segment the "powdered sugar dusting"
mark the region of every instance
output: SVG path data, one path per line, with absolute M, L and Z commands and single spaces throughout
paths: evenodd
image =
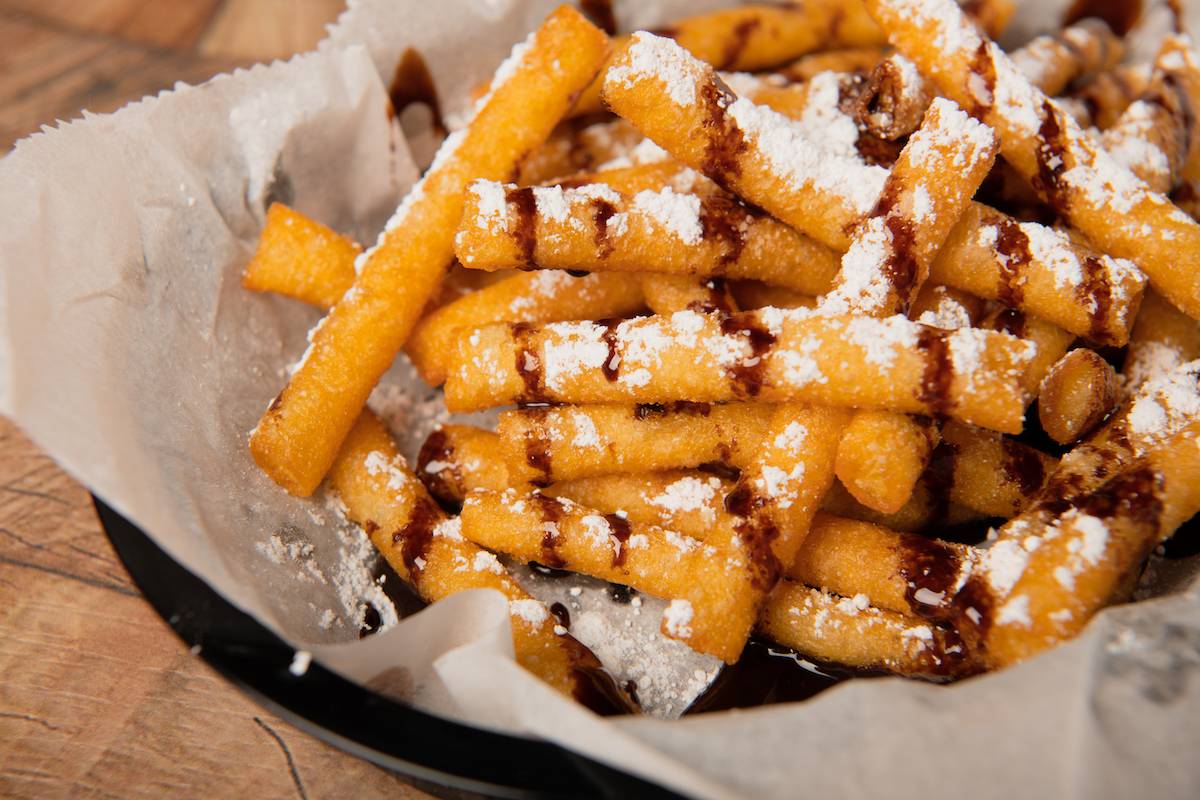
M 672 40 L 643 31 L 633 33 L 627 50 L 628 62 L 609 69 L 605 77 L 605 84 L 620 84 L 626 87 L 634 87 L 639 80 L 655 79 L 663 83 L 667 94 L 676 105 L 688 107 L 696 103 L 696 85 L 698 77 L 703 74 L 696 63 Z

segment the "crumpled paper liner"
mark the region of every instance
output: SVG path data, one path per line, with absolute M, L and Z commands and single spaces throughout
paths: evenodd
M 489 727 L 538 735 L 696 797 L 923 796 L 961 792 L 985 798 L 1036 793 L 1067 797 L 1200 794 L 1200 770 L 1191 754 L 1200 726 L 1200 591 L 1196 558 L 1163 564 L 1157 586 L 1175 594 L 1103 612 L 1080 638 L 1023 665 L 945 688 L 897 679 L 849 682 L 804 703 L 664 721 L 650 718 L 599 720 L 514 665 L 504 601 L 488 591 L 450 598 L 362 642 L 354 642 L 366 598 L 389 623 L 389 605 L 370 569 L 371 549 L 359 530 L 340 524 L 335 509 L 285 496 L 250 463 L 244 437 L 284 380 L 318 314 L 291 301 L 245 292 L 238 283 L 270 201 L 280 200 L 366 243 L 371 241 L 417 173 L 407 144 L 389 121 L 385 88 L 400 52 L 415 45 L 433 68 L 451 125 L 462 120 L 472 90 L 554 3 L 474 0 L 439 3 L 354 0 L 318 52 L 168 92 L 106 116 L 92 116 L 23 141 L 0 167 L 0 407 L 80 480 L 149 533 L 165 550 L 229 599 L 342 674 L 443 714 Z M 402 359 L 372 399 L 412 451 L 439 416 L 437 394 L 416 383 Z M 622 27 L 652 25 L 719 4 L 664 1 L 616 5 Z

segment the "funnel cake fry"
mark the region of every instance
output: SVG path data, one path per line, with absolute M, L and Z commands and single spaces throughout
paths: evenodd
M 745 98 L 739 99 L 709 67 L 669 40 L 643 32 L 634 34 L 628 46 L 617 54 L 604 79 L 604 97 L 609 106 L 679 160 L 809 236 L 838 251 L 847 249 L 851 226 L 875 205 L 887 173 L 882 167 L 867 165 L 856 148 L 858 128 L 847 115 L 845 124 L 806 126 Z
M 734 518 L 731 546 L 743 553 L 748 565 L 758 604 L 774 586 L 786 567 L 795 560 L 797 552 L 803 545 L 813 518 L 834 480 L 833 463 L 838 443 L 852 415 L 847 410 L 809 407 L 797 404 L 780 404 L 773 413 L 763 442 L 725 501 L 726 508 Z
M 1012 62 L 1032 83 L 1048 95 L 1057 95 L 1072 82 L 1082 77 L 1114 67 L 1124 53 L 1122 43 L 1102 20 L 1088 18 L 1055 33 L 1038 36 L 1011 54 Z M 902 55 L 893 54 L 876 64 L 857 103 L 855 117 L 869 131 L 885 139 L 894 140 L 915 131 L 933 95 L 931 88 L 914 64 Z
M 841 598 L 801 584 L 784 581 L 774 591 L 763 609 L 757 628 L 759 633 L 798 652 L 820 660 L 863 668 L 881 668 L 898 674 L 945 677 L 974 672 L 959 638 L 950 631 L 919 618 L 878 609 L 855 598 Z
M 765 309 L 728 315 L 679 312 L 669 317 L 648 317 L 602 323 L 554 323 L 545 326 L 495 325 L 477 329 L 461 339 L 446 386 L 447 407 L 458 412 L 518 403 L 723 402 L 743 398 L 945 415 L 1004 432 L 1019 432 L 1024 411 L 1019 377 L 1032 355 L 1031 345 L 1004 334 L 974 329 L 947 331 L 923 326 L 898 316 L 883 320 L 817 316 L 807 310 Z
M 969 645 L 991 666 L 998 667 L 1020 661 L 1077 634 L 1094 614 L 1110 603 L 1151 550 L 1200 509 L 1200 423 L 1192 422 L 1092 493 L 1052 504 L 1048 521 L 1030 520 L 1023 515 L 1007 523 L 974 575 L 954 599 L 955 617 Z
M 857 227 L 834 288 L 822 301 L 819 308 L 833 314 L 857 312 L 879 317 L 908 312 L 914 298 L 929 276 L 930 264 L 992 166 L 996 153 L 996 140 L 990 129 L 967 116 L 954 102 L 938 98 L 930 105 L 920 129 L 909 139 L 887 179 L 876 208 Z
M 1180 184 L 1193 143 L 1193 104 L 1200 96 L 1189 96 L 1188 89 L 1191 83 L 1200 92 L 1200 77 L 1195 60 L 1189 52 L 1184 41 L 1178 37 L 1167 37 L 1157 57 L 1149 86 L 1101 136 L 1101 142 L 1114 158 L 1133 172 L 1155 192 L 1169 194 Z
M 565 112 L 571 99 L 599 69 L 608 48 L 607 37 L 570 7 L 560 7 L 498 71 L 490 91 L 466 129 L 448 137 L 433 165 L 396 211 L 377 245 L 363 254 L 363 265 L 354 285 L 313 332 L 311 346 L 281 394 L 271 404 L 250 437 L 251 452 L 259 466 L 284 489 L 298 496 L 310 495 L 326 472 L 375 385 L 401 348 L 453 257 L 453 231 L 462 211 L 463 192 L 470 180 L 512 175 L 521 157 L 543 141 Z
M 361 525 L 386 561 L 430 603 L 460 591 L 482 588 L 494 589 L 509 598 L 514 649 L 518 663 L 566 695 L 583 698 L 601 667 L 593 654 L 571 636 L 555 634 L 555 618 L 515 582 L 493 555 L 462 539 L 458 522 L 440 511 L 405 464 L 384 425 L 367 409 L 353 426 L 329 473 L 329 486 L 345 505 L 349 518 Z
M 827 289 L 837 269 L 837 256 L 827 248 L 775 220 L 754 212 L 721 192 L 703 196 L 665 186 L 624 196 L 601 182 L 565 189 L 558 187 L 523 188 L 483 181 L 472 184 L 454 248 L 459 259 L 467 268 L 488 270 L 537 267 L 602 272 L 653 272 L 709 278 L 718 277 L 759 279 L 812 295 Z
M 1200 323 L 1179 311 L 1152 289 L 1148 289 L 1144 298 L 1131 334 L 1122 372 L 1126 393 L 1133 394 L 1148 380 L 1161 376 L 1200 357 Z
M 1074 334 L 1040 318 L 1009 308 L 1000 307 L 988 314 L 980 324 L 982 328 L 1006 333 L 1028 341 L 1036 346 L 1036 354 L 1027 367 L 1022 381 L 1028 399 L 1035 398 L 1040 390 L 1042 380 L 1056 362 L 1065 354 L 1077 338 Z
M 1162 295 L 1190 316 L 1200 317 L 1200 225 L 1150 188 L 1116 160 L 1060 106 L 1028 82 L 995 43 L 981 38 L 959 9 L 949 0 L 866 0 L 873 15 L 887 29 L 892 42 L 947 94 L 997 130 L 1005 160 L 1027 179 L 1062 218 L 1111 256 L 1133 260 Z
M 357 243 L 281 203 L 271 203 L 254 257 L 245 267 L 241 284 L 247 289 L 263 292 L 279 292 L 320 308 L 331 308 L 354 283 L 354 262 L 362 249 Z
M 1081 348 L 1069 352 L 1053 366 L 1044 379 L 1038 397 L 1038 415 L 1043 430 L 1057 443 L 1066 444 L 1076 441 L 1092 431 L 1117 406 L 1119 399 L 1119 388 L 1117 376 L 1111 365 L 1093 351 Z
M 456 338 L 465 330 L 493 322 L 518 321 L 539 323 L 591 318 L 618 318 L 635 314 L 645 306 L 641 285 L 636 276 L 623 274 L 593 274 L 577 277 L 557 270 L 515 275 L 439 308 L 423 318 L 413 330 L 406 351 L 426 382 L 436 387 L 445 380 L 447 369 L 446 360 Z
M 1073 241 L 1066 234 L 1036 223 L 1020 222 L 980 204 L 972 204 L 964 213 L 931 266 L 931 280 L 954 287 L 1036 316 L 1101 344 L 1122 346 L 1127 340 L 1146 282 L 1144 274 L 1128 260 L 1108 257 Z
M 859 411 L 844 432 L 836 457 L 835 468 L 838 479 L 850 494 L 862 505 L 885 514 L 897 513 L 907 503 L 940 437 L 938 425 L 928 417 L 916 417 L 885 411 Z
M 498 422 L 500 453 L 507 466 L 510 480 L 548 484 L 552 482 L 606 474 L 695 467 L 711 463 L 739 469 L 749 464 L 765 439 L 773 407 L 755 403 L 706 404 L 702 403 L 676 403 L 660 405 L 601 405 L 570 407 L 538 407 L 502 412 Z
M 501 493 L 474 492 L 465 499 L 461 518 L 463 536 L 486 548 L 526 562 L 535 561 L 550 567 L 567 569 L 625 585 L 672 601 L 663 618 L 663 633 L 695 649 L 731 663 L 739 657 L 755 616 L 744 563 L 735 555 L 659 527 L 630 522 L 617 515 L 604 516 L 568 500 L 553 498 L 540 493 L 509 490 Z
M 720 70 L 759 71 L 785 64 L 806 53 L 837 47 L 862 47 L 883 44 L 884 35 L 866 12 L 861 0 L 811 0 L 800 5 L 751 5 L 688 17 L 653 33 L 672 39 L 698 59 Z M 574 115 L 592 114 L 605 109 L 601 99 L 603 74 L 616 62 L 611 58 L 599 78 L 583 92 L 572 111 Z M 615 43 L 618 48 L 626 44 L 629 37 L 619 37 Z

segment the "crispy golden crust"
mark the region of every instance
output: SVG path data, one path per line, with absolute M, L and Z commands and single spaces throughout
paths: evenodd
M 443 514 L 410 471 L 382 423 L 369 411 L 364 411 L 347 437 L 329 473 L 329 487 L 342 501 L 350 519 L 360 524 L 389 564 L 429 603 L 466 589 L 489 588 L 503 593 L 510 601 L 514 650 L 518 663 L 569 696 L 578 696 L 586 690 L 589 674 L 600 667 L 593 654 L 571 637 L 554 632 L 556 621 L 546 608 L 517 585 L 495 557 L 461 538 L 457 525 Z
M 1200 226 L 1108 155 L 1064 109 L 1031 85 L 994 43 L 981 39 L 951 0 L 932 0 L 914 14 L 907 0 L 868 0 L 868 8 L 889 32 L 889 39 L 945 92 L 997 130 L 1005 159 L 1030 181 L 1057 213 L 1111 256 L 1133 260 L 1165 298 L 1193 317 L 1200 316 Z M 954 46 L 939 49 L 933 42 L 951 42 Z
M 452 259 L 454 230 L 461 215 L 464 189 L 470 180 L 480 177 L 498 179 L 512 174 L 522 156 L 545 139 L 566 110 L 571 99 L 595 74 L 607 53 L 608 37 L 567 6 L 549 16 L 507 78 L 500 80 L 466 129 L 446 140 L 435 163 L 398 210 L 379 245 L 369 251 L 353 287 L 314 331 L 309 352 L 250 436 L 251 453 L 260 467 L 287 491 L 300 496 L 309 496 L 324 476 L 374 386 L 400 350 Z
M 465 411 L 521 402 L 634 403 L 719 402 L 749 397 L 770 402 L 792 401 L 923 414 L 943 414 L 1005 432 L 1020 432 L 1024 403 L 1019 380 L 1032 352 L 1026 343 L 1004 334 L 974 329 L 944 331 L 895 317 L 884 320 L 815 316 L 804 310 L 766 309 L 727 315 L 679 312 L 669 317 L 647 317 L 616 323 L 558 323 L 548 326 L 488 326 L 463 336 L 445 387 L 450 410 Z
M 697 650 L 733 663 L 740 654 L 753 622 L 755 606 L 744 560 L 734 554 L 654 526 L 628 521 L 616 515 L 603 515 L 564 499 L 556 499 L 540 493 L 511 490 L 502 493 L 474 492 L 463 501 L 462 535 L 480 545 L 518 559 L 571 570 L 621 584 L 673 601 L 663 619 L 663 634 L 682 641 Z
M 1038 415 L 1043 430 L 1055 441 L 1061 444 L 1075 442 L 1093 430 L 1117 405 L 1120 399 L 1118 379 L 1113 367 L 1093 351 L 1081 348 L 1069 352 L 1053 366 L 1044 379 L 1038 397 Z
M 827 290 L 837 270 L 837 254 L 774 219 L 753 211 L 719 191 L 703 195 L 666 186 L 623 195 L 602 182 L 580 186 L 523 188 L 492 182 L 477 182 L 471 186 L 455 247 L 457 258 L 467 268 L 489 270 L 533 267 L 601 272 L 652 272 L 708 278 L 721 277 L 762 280 L 812 295 Z
M 273 203 L 268 210 L 266 223 L 261 233 L 255 254 L 244 270 L 242 286 L 253 291 L 281 293 L 321 308 L 329 308 L 337 302 L 351 286 L 355 276 L 353 264 L 362 248 L 356 243 L 281 203 Z

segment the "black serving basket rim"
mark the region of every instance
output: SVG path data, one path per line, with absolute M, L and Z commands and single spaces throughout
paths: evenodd
M 97 497 L 92 496 L 102 527 L 138 588 L 175 633 L 214 669 L 257 703 L 290 724 L 338 748 L 396 772 L 439 786 L 500 797 L 678 797 L 665 789 L 547 741 L 478 728 L 437 716 L 364 688 L 313 662 L 302 676 L 290 672 L 295 649 L 249 615 L 232 605 L 203 581 L 171 558 L 143 531 Z

